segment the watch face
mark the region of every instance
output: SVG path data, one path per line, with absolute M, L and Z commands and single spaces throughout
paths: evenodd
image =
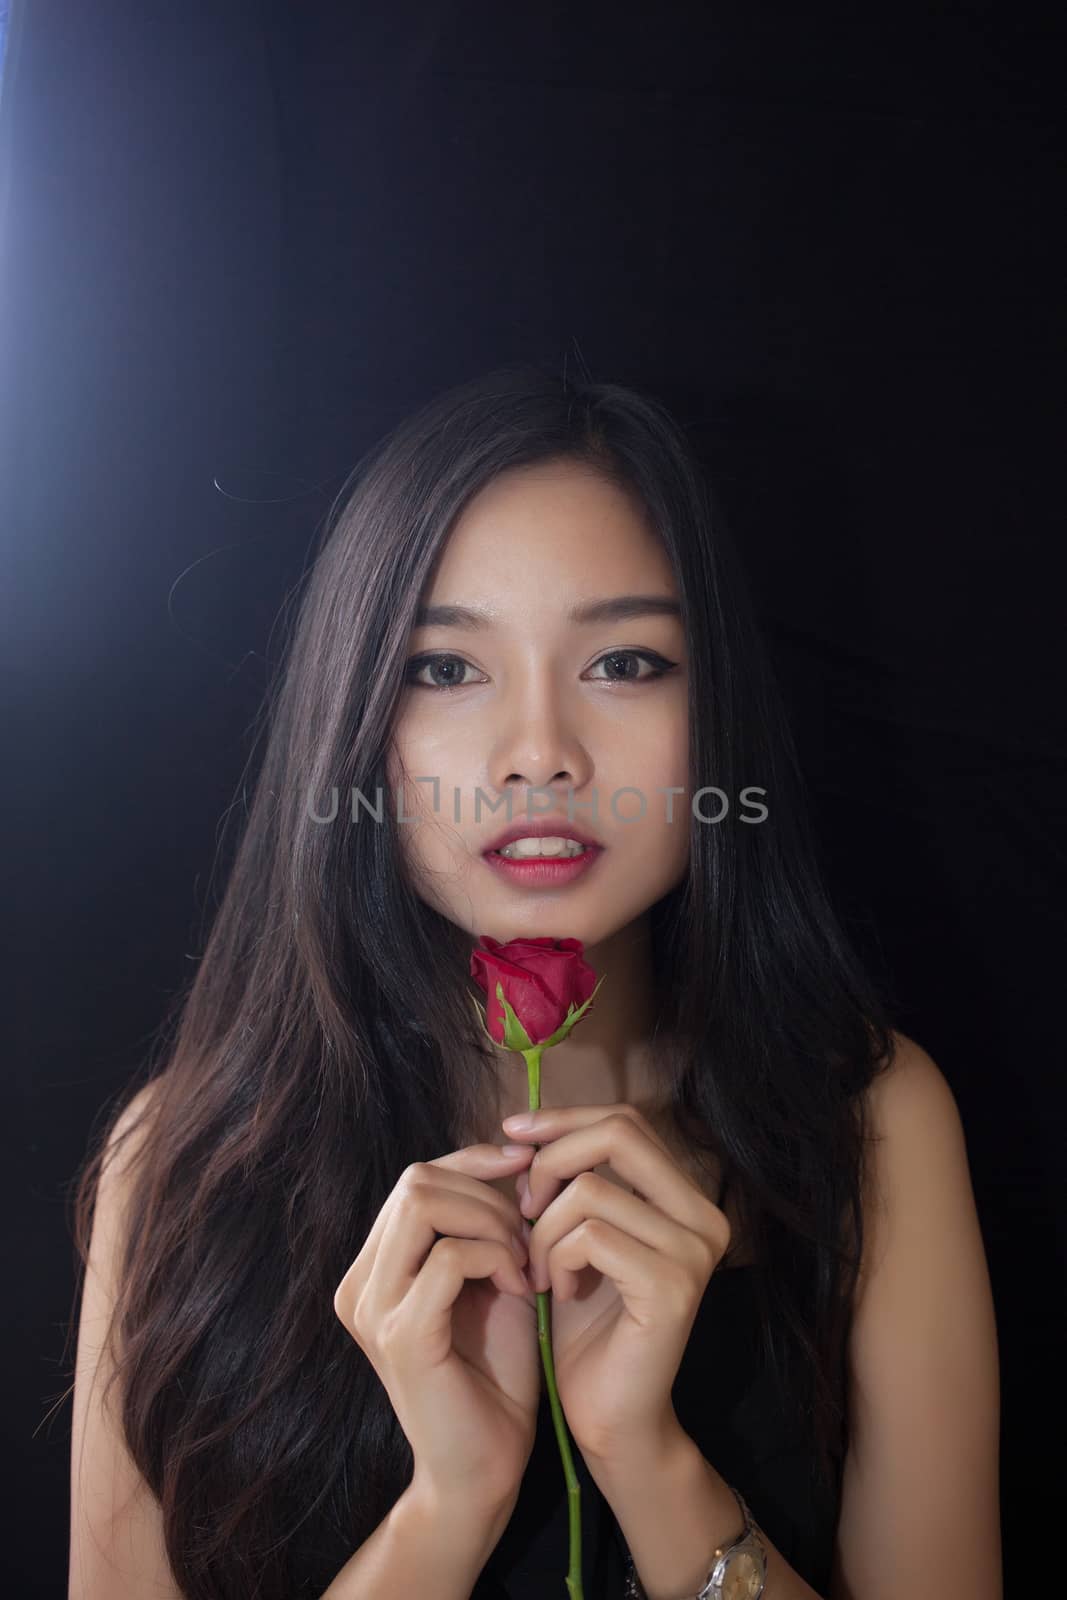
M 721 1586 L 722 1600 L 758 1600 L 763 1588 L 764 1574 L 762 1563 L 747 1551 L 740 1551 L 729 1558 Z

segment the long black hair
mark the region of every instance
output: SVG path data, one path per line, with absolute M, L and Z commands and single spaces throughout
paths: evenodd
M 150 1051 L 120 1284 L 110 1335 L 130 1455 L 161 1503 L 168 1559 L 188 1600 L 318 1596 L 411 1481 L 412 1453 L 377 1375 L 334 1313 L 333 1295 L 403 1169 L 472 1141 L 495 1068 L 470 1004 L 469 939 L 416 895 L 403 869 L 395 806 L 385 803 L 383 825 L 317 821 L 329 793 L 390 796 L 385 770 L 416 605 L 453 524 L 470 499 L 504 468 L 562 459 L 584 462 L 639 496 L 675 567 L 688 643 L 691 786 L 764 787 L 769 816 L 761 825 L 692 826 L 687 878 L 650 910 L 661 1036 L 672 1041 L 669 1101 L 693 1150 L 717 1155 L 735 1188 L 745 1236 L 755 1251 L 764 1353 L 807 1424 L 828 1479 L 839 1468 L 847 1442 L 842 1363 L 863 1237 L 864 1089 L 892 1057 L 893 1038 L 882 1000 L 829 905 L 818 868 L 792 738 L 740 571 L 707 480 L 686 435 L 659 400 L 613 383 L 568 380 L 536 364 L 515 364 L 460 385 L 407 419 L 358 463 L 330 512 L 261 715 L 252 797 L 199 965 Z M 76 1185 L 76 1241 L 84 1263 L 106 1139 L 140 1083 L 122 1095 Z

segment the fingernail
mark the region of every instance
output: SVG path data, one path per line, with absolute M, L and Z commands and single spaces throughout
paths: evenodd
M 503 1120 L 501 1125 L 506 1131 L 515 1132 L 521 1132 L 530 1131 L 534 1126 L 534 1113 L 523 1113 L 510 1116 Z
M 529 1150 L 528 1146 L 507 1143 L 500 1147 L 501 1153 L 506 1156 L 513 1157 L 519 1154 L 527 1154 Z

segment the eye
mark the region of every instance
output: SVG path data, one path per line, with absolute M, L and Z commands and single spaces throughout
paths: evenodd
M 654 652 L 623 649 L 610 652 L 598 659 L 593 666 L 598 666 L 605 662 L 613 664 L 645 661 L 652 669 L 640 677 L 627 671 L 624 676 L 597 680 L 615 683 L 648 682 L 663 677 L 677 665 Z
M 412 686 L 445 692 L 472 685 L 463 681 L 463 674 L 471 665 L 457 655 L 438 652 L 412 658 L 407 664 L 405 682 Z M 678 666 L 655 652 L 624 649 L 606 653 L 593 663 L 594 668 L 608 662 L 613 669 L 620 663 L 625 663 L 626 669 L 622 675 L 604 677 L 594 680 L 614 684 L 648 682 L 661 678 Z M 447 670 L 450 675 L 447 682 L 419 682 L 419 675 L 425 671 L 440 672 Z M 639 676 L 628 669 L 631 662 L 646 662 L 650 670 Z
M 413 658 L 408 662 L 404 681 L 415 686 L 439 690 L 448 690 L 469 685 L 461 681 L 463 672 L 471 665 L 458 656 L 442 653 L 424 655 Z M 452 671 L 452 680 L 441 683 L 417 682 L 417 674 L 427 669 L 441 670 L 446 664 Z

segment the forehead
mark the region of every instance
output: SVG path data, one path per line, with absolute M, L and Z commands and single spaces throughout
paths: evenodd
M 676 591 L 670 562 L 639 498 L 579 462 L 553 462 L 509 469 L 496 477 L 473 498 L 456 521 L 437 563 L 426 598 L 502 607 L 509 596 L 521 600 L 525 611 L 545 600 L 557 611 L 564 593 L 572 600 L 630 589 Z

